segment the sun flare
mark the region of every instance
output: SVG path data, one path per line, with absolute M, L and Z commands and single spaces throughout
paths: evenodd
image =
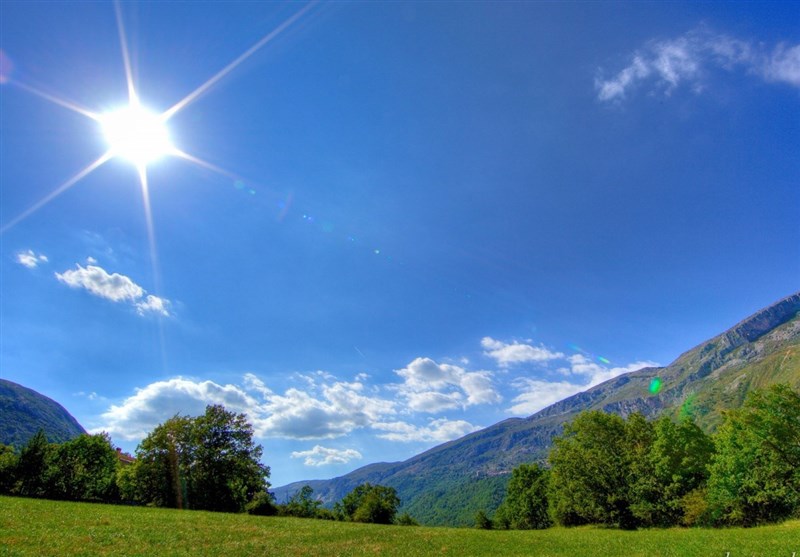
M 125 159 L 133 163 L 137 166 L 144 166 L 176 151 L 172 142 L 166 125 L 162 117 L 140 106 L 133 104 L 101 116 L 100 123 L 105 137 L 109 145 L 111 154 Z

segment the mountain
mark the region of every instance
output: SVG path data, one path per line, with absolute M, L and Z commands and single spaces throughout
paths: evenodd
M 749 390 L 785 382 L 800 389 L 800 296 L 798 292 L 754 314 L 723 333 L 684 353 L 668 366 L 647 368 L 622 375 L 558 402 L 527 418 L 512 418 L 429 450 L 402 462 L 371 464 L 338 478 L 295 483 L 272 490 L 281 503 L 307 483 L 327 505 L 337 501 L 360 483 L 369 482 L 395 487 L 403 503 L 403 509 L 424 524 L 469 525 L 477 509 L 493 511 L 502 500 L 508 474 L 517 464 L 545 460 L 554 436 L 559 434 L 564 423 L 586 410 L 600 410 L 625 416 L 638 411 L 651 418 L 664 413 L 676 417 L 689 414 L 707 431 L 711 431 L 720 423 L 723 410 L 740 406 Z
M 47 437 L 48 441 L 58 443 L 71 439 L 85 432 L 84 428 L 59 404 L 53 400 L 33 390 L 10 381 L 0 379 L 0 443 L 20 447 L 24 445 L 39 429 L 43 429 Z

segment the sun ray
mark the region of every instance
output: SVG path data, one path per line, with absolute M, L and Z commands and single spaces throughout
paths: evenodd
M 55 104 L 73 111 L 96 121 L 99 121 L 100 115 L 69 101 L 60 98 L 40 90 L 17 80 L 12 79 L 8 82 L 26 91 Z
M 242 54 L 197 88 L 162 114 L 162 117 L 165 121 L 171 118 L 176 113 L 186 107 L 252 55 L 307 13 L 316 3 L 315 1 L 308 4 L 280 25 L 257 42 Z
M 138 104 L 138 98 L 135 90 L 130 60 L 130 57 L 127 45 L 127 39 L 121 12 L 121 8 L 119 0 L 115 0 L 114 4 L 117 24 L 121 47 L 126 78 L 129 100 L 130 104 Z
M 76 184 L 76 183 L 96 169 L 112 158 L 112 153 L 108 151 L 96 160 L 80 171 L 75 175 L 42 199 L 0 228 L 0 234 L 4 233 L 15 226 L 22 221 L 30 216 Z
M 196 157 L 179 149 L 174 149 L 171 154 L 203 168 L 210 170 L 234 180 L 241 180 L 242 177 L 232 172 Z

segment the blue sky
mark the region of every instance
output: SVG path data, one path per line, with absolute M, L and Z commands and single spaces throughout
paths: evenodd
M 667 364 L 691 347 L 797 289 L 800 276 L 800 6 L 788 3 L 198 3 L 111 3 L 3 1 L 0 5 L 0 229 L 0 374 L 61 401 L 88 430 L 107 430 L 121 447 L 132 451 L 143 434 L 175 413 L 198 414 L 208 402 L 249 413 L 276 485 L 302 479 L 332 477 L 377 460 L 398 460 L 511 416 L 523 416 L 605 379 L 646 365 Z M 168 156 L 146 165 L 147 200 L 136 165 L 116 156 L 71 182 L 109 149 L 96 118 L 129 104 L 123 44 L 129 56 L 131 81 L 141 104 L 160 115 L 184 99 L 167 123 L 172 142 L 185 156 Z

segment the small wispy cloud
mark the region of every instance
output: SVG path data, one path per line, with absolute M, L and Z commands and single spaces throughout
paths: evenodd
M 109 273 L 101 267 L 89 264 L 85 267 L 77 263 L 76 269 L 71 269 L 61 273 L 55 273 L 56 279 L 72 288 L 81 288 L 98 297 L 117 303 L 126 303 L 134 307 L 139 315 L 158 314 L 166 317 L 170 315 L 168 309 L 169 301 L 163 298 L 149 294 L 140 286 L 127 276 L 116 273 Z
M 784 83 L 800 88 L 800 45 L 777 44 L 770 49 L 763 45 L 712 32 L 706 28 L 701 27 L 676 38 L 650 42 L 632 54 L 628 65 L 610 78 L 598 77 L 595 82 L 598 99 L 603 102 L 622 101 L 633 90 L 648 83 L 655 89 L 669 95 L 680 86 L 687 85 L 697 92 L 701 91 L 711 70 L 741 71 L 769 82 Z
M 507 367 L 514 364 L 533 362 L 545 362 L 566 357 L 562 353 L 552 351 L 542 346 L 533 346 L 529 341 L 526 343 L 515 341 L 508 343 L 497 340 L 490 337 L 485 337 L 481 340 L 481 344 L 485 351 L 484 354 L 496 360 L 501 367 Z
M 40 253 L 36 253 L 32 250 L 24 250 L 26 251 L 21 251 L 16 254 L 16 262 L 30 269 L 36 268 L 41 264 L 48 262 L 48 257 Z
M 318 467 L 336 464 L 345 464 L 354 460 L 359 460 L 363 458 L 361 453 L 353 449 L 341 449 L 329 448 L 319 445 L 315 445 L 312 449 L 304 451 L 293 451 L 290 458 L 303 458 L 306 466 Z

